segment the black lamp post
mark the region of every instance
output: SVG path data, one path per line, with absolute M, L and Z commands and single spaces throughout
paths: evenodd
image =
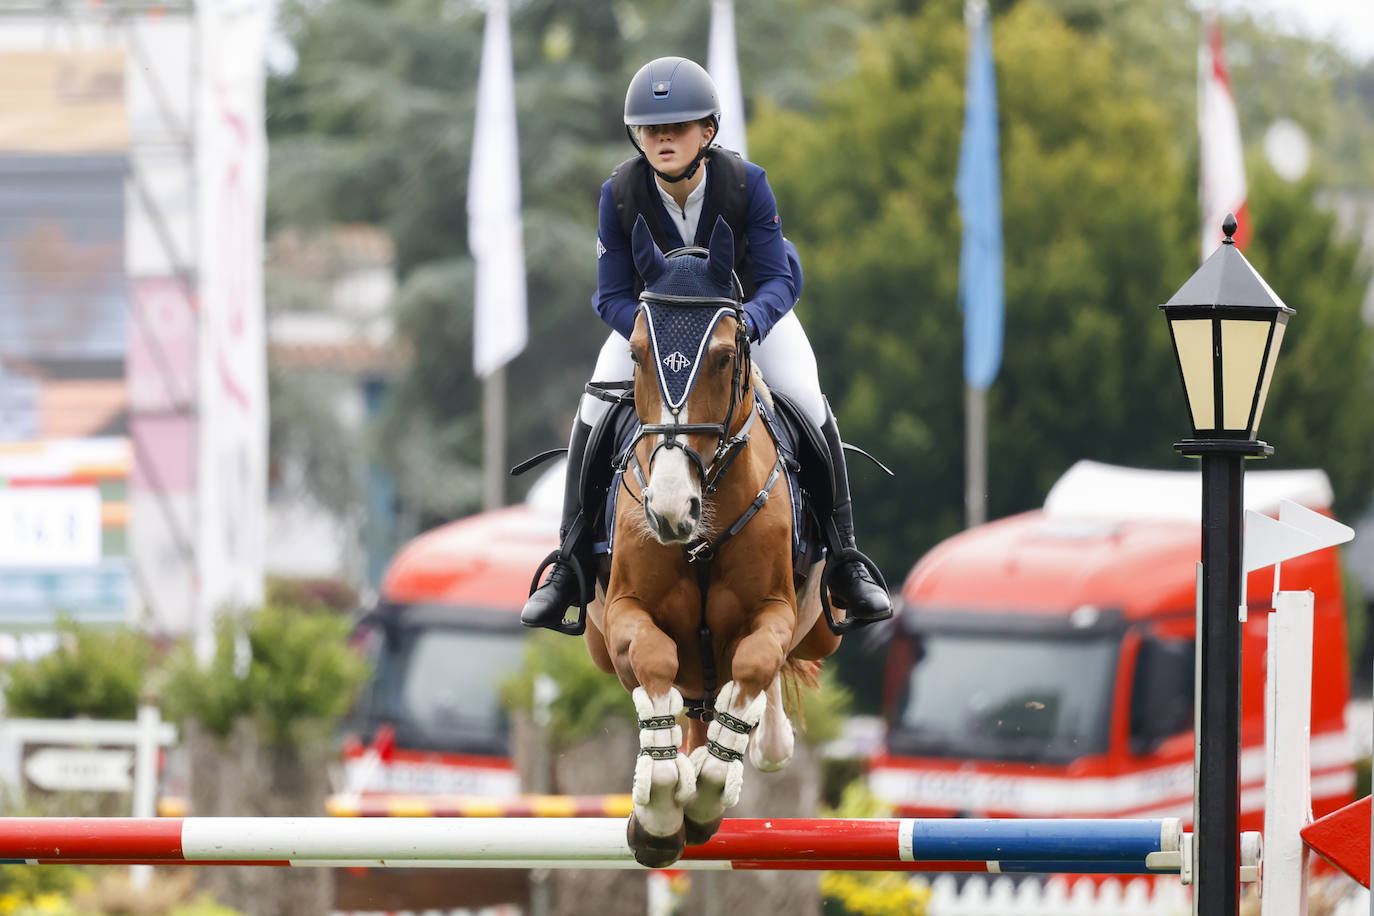
M 1243 461 L 1272 454 L 1273 449 L 1256 435 L 1287 321 L 1293 310 L 1284 305 L 1234 245 L 1235 217 L 1228 214 L 1223 226 L 1225 241 L 1161 309 L 1165 312 L 1192 419 L 1193 437 L 1174 444 L 1184 456 L 1202 458 L 1202 552 L 1203 578 L 1200 641 L 1201 668 L 1199 728 L 1195 838 L 1194 913 L 1210 916 L 1235 916 L 1239 905 L 1239 845 L 1241 657 L 1240 597 L 1242 592 Z

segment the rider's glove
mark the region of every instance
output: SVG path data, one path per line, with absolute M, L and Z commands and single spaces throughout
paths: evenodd
M 757 325 L 746 310 L 743 314 L 743 320 L 747 331 L 748 339 L 752 342 L 758 342 L 760 338 Z

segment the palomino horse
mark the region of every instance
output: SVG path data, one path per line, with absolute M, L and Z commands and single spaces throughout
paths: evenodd
M 815 661 L 831 654 L 840 644 L 821 615 L 819 562 L 810 572 L 800 601 L 794 581 L 791 514 L 784 460 L 760 415 L 756 398 L 768 396 L 754 374 L 733 263 L 733 235 L 723 219 L 716 222 L 708 250 L 684 249 L 663 256 L 641 218 L 632 234 L 635 265 L 646 283 L 630 344 L 635 368 L 634 403 L 642 428 L 622 459 L 626 474 L 614 518 L 614 544 L 608 582 L 588 608 L 587 645 L 596 663 L 630 689 L 639 718 L 641 750 L 635 771 L 628 839 L 639 863 L 660 868 L 674 862 L 685 847 L 708 840 L 740 795 L 745 753 L 762 772 L 781 769 L 791 758 L 795 737 L 782 705 L 783 672 L 814 680 Z M 690 714 L 685 755 L 679 753 L 684 696 Z

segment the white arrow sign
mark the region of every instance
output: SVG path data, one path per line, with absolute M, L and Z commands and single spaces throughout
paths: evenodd
M 1244 551 L 1244 568 L 1248 572 L 1311 552 L 1350 541 L 1355 536 L 1352 528 L 1289 500 L 1284 499 L 1279 502 L 1279 518 L 1276 520 L 1247 509 Z
M 1281 562 L 1318 550 L 1348 542 L 1354 538 L 1354 529 L 1288 499 L 1280 499 L 1278 520 L 1246 509 L 1243 555 L 1243 566 L 1246 573 L 1274 564 L 1274 594 L 1279 594 Z M 1247 576 L 1242 576 L 1240 619 L 1245 620 Z
M 133 762 L 132 750 L 103 749 L 43 748 L 33 753 L 24 761 L 24 773 L 30 781 L 40 788 L 52 791 L 101 791 L 122 792 L 131 791 L 133 786 L 130 770 Z

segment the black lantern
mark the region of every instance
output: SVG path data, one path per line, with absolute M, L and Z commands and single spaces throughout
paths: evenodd
M 1165 313 L 1192 420 L 1193 439 L 1180 442 L 1177 447 L 1186 454 L 1200 454 L 1221 439 L 1230 451 L 1236 442 L 1254 442 L 1256 447 L 1243 450 L 1252 454 L 1269 453 L 1268 447 L 1257 439 L 1257 432 L 1288 318 L 1295 312 L 1284 304 L 1235 246 L 1232 236 L 1238 228 L 1234 216 L 1228 214 L 1222 228 L 1227 238 L 1162 308 Z
M 1242 642 L 1241 629 L 1244 462 L 1270 453 L 1273 448 L 1256 437 L 1280 345 L 1292 309 L 1286 307 L 1233 244 L 1237 221 L 1228 213 L 1223 226 L 1225 241 L 1161 309 L 1165 312 L 1192 420 L 1193 437 L 1174 444 L 1183 455 L 1201 457 L 1202 486 L 1201 581 L 1198 639 L 1199 672 L 1194 814 L 1194 912 L 1211 916 L 1237 916 L 1239 905 L 1239 834 Z

